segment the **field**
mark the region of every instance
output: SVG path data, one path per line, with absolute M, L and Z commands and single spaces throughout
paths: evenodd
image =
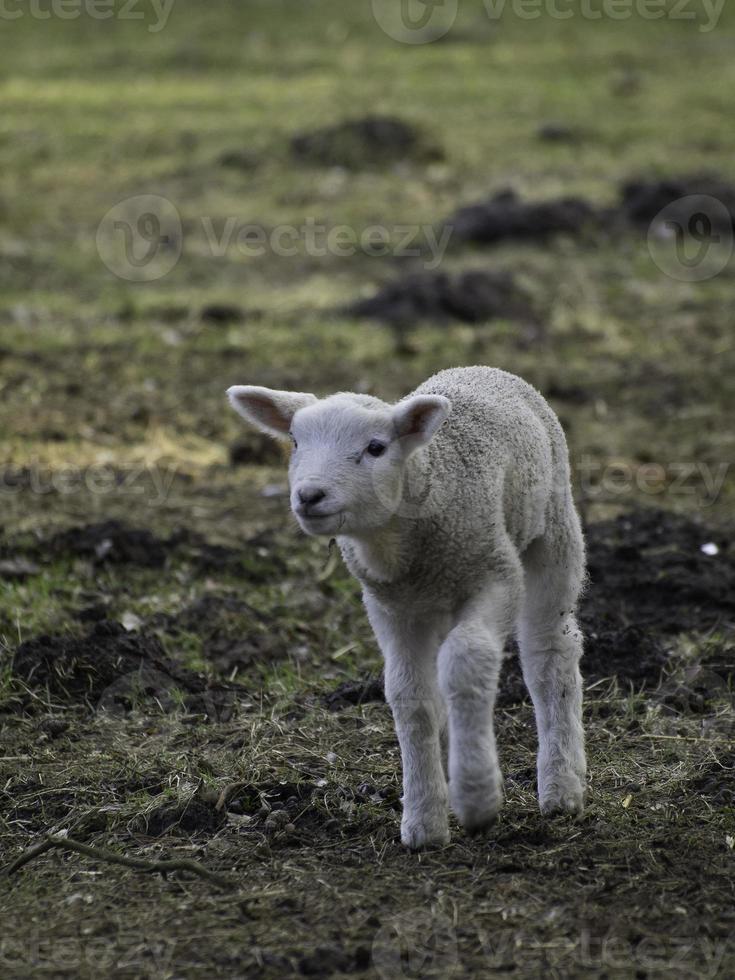
M 726 9 L 712 28 L 704 4 L 688 4 L 696 19 L 640 17 L 519 17 L 510 7 L 496 20 L 478 3 L 465 2 L 448 34 L 430 44 L 404 44 L 381 29 L 368 4 L 331 0 L 176 1 L 170 8 L 139 2 L 131 19 L 116 0 L 110 19 L 25 8 L 2 24 L 0 179 L 0 976 L 9 978 L 370 977 L 729 977 L 735 972 L 735 636 L 733 297 L 732 229 L 713 247 L 711 275 L 697 279 L 675 245 L 625 213 L 624 184 L 694 176 L 734 182 L 735 15 Z M 223 398 L 233 382 L 315 391 L 362 390 L 394 400 L 442 366 L 488 363 L 522 375 L 546 394 L 565 426 L 590 559 L 590 584 L 582 604 L 590 801 L 581 819 L 541 818 L 535 796 L 533 712 L 510 650 L 496 720 L 508 801 L 492 835 L 470 839 L 455 825 L 450 846 L 415 855 L 400 846 L 400 758 L 380 681 L 381 660 L 360 605 L 359 590 L 327 544 L 301 536 L 288 512 L 283 454 L 243 426 Z M 439 250 L 443 222 L 458 209 L 510 188 L 526 203 L 580 197 L 591 209 L 580 225 L 548 235 L 539 226 L 485 245 L 451 236 Z M 348 129 L 325 151 L 318 139 L 292 141 L 344 121 L 393 116 L 411 128 L 391 145 L 391 130 Z M 359 317 L 349 307 L 398 282 L 403 308 L 386 320 Z M 139 238 L 133 252 L 118 249 L 120 227 Z M 466 283 L 449 304 L 446 283 Z

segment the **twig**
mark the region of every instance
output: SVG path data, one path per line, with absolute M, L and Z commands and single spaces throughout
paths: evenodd
M 225 807 L 227 803 L 234 793 L 243 788 L 249 785 L 249 781 L 240 780 L 226 785 L 221 791 L 215 806 L 216 811 L 222 811 Z
M 186 871 L 205 879 L 225 890 L 233 890 L 236 886 L 232 881 L 209 870 L 194 860 L 186 859 L 178 859 L 158 861 L 150 861 L 121 854 L 105 848 L 95 847 L 74 839 L 58 835 L 49 835 L 37 844 L 30 847 L 2 871 L 2 877 L 9 877 L 22 867 L 50 849 L 57 849 L 76 852 L 97 860 L 143 871 L 161 874 L 165 877 L 169 872 Z

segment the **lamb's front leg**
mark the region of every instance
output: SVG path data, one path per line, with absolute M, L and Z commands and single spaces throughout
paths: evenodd
M 436 659 L 438 646 L 438 635 L 432 623 L 396 615 L 366 598 L 368 614 L 385 659 L 385 687 L 386 699 L 392 710 L 402 758 L 403 776 L 403 813 L 401 827 L 401 838 L 404 845 L 412 849 L 446 844 L 449 838 L 447 785 L 442 762 L 440 735 L 445 720 L 443 706 L 437 683 Z
M 503 782 L 497 756 L 494 728 L 494 706 L 506 632 L 516 600 L 516 591 L 510 586 L 498 584 L 467 605 L 439 651 L 439 682 L 447 706 L 449 734 L 449 790 L 451 806 L 461 824 L 472 833 L 483 831 L 494 822 L 503 800 Z

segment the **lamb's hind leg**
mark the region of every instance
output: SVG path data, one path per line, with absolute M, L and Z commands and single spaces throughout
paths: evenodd
M 523 676 L 534 703 L 539 743 L 538 760 L 538 790 L 541 812 L 582 812 L 586 780 L 586 766 L 582 720 L 582 681 L 578 665 L 582 652 L 582 636 L 573 613 L 584 577 L 584 548 L 577 520 L 574 514 L 551 533 L 533 543 L 524 556 L 525 592 L 518 635 Z
M 503 794 L 502 777 L 497 758 L 493 719 L 495 698 L 505 638 L 514 621 L 520 596 L 520 569 L 517 574 L 492 584 L 461 611 L 457 622 L 439 650 L 439 682 L 448 712 L 449 758 L 448 762 L 450 803 L 461 824 L 471 832 L 479 832 L 492 824 L 502 803 Z

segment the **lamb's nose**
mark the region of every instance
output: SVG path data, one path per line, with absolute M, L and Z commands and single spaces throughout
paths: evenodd
M 298 490 L 298 497 L 301 504 L 305 506 L 311 506 L 318 503 L 326 497 L 326 493 L 322 488 L 307 487 Z

